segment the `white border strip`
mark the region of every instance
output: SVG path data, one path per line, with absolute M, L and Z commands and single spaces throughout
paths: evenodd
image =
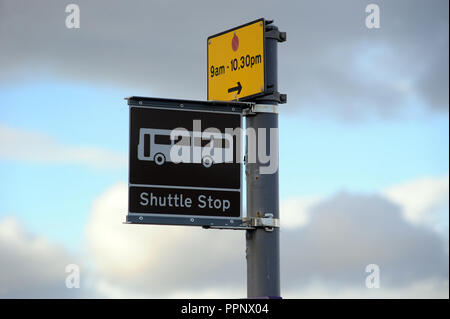
M 149 213 L 143 213 L 129 212 L 128 215 L 133 216 L 137 216 L 137 217 L 141 216 L 146 217 L 150 217 L 154 216 L 159 217 L 183 218 L 190 219 L 190 218 L 209 219 L 215 219 L 228 220 L 233 221 L 232 223 L 236 221 L 241 221 L 243 217 L 230 217 L 222 216 L 224 217 L 219 216 L 201 215 L 190 215 L 170 214 Z
M 151 187 L 156 188 L 177 189 L 187 189 L 198 190 L 219 191 L 228 191 L 241 192 L 241 189 L 221 188 L 202 187 L 184 186 L 176 186 L 162 185 L 142 184 L 129 184 L 129 187 Z
M 205 110 L 201 109 L 185 108 L 181 106 L 176 107 L 176 106 L 165 107 L 163 106 L 143 105 L 136 105 L 132 104 L 134 105 L 129 105 L 131 109 L 132 108 L 144 108 L 149 109 L 147 108 L 156 109 L 166 110 L 175 111 L 186 111 L 190 112 L 211 113 L 232 114 L 233 114 L 237 116 L 242 116 L 242 112 L 235 111 Z

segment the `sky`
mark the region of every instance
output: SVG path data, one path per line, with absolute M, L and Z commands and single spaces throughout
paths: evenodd
M 246 297 L 245 237 L 243 231 L 224 231 L 172 226 L 124 225 L 127 208 L 128 107 L 124 97 L 135 95 L 200 100 L 206 99 L 206 37 L 261 17 L 274 20 L 281 31 L 287 31 L 287 41 L 278 45 L 279 91 L 288 95 L 288 103 L 279 106 L 280 147 L 281 288 L 283 298 L 449 298 L 449 184 L 448 1 L 280 1 L 275 7 L 273 1 L 50 1 L 0 0 L 0 298 L 145 298 Z M 80 7 L 80 29 L 67 29 L 65 7 L 72 2 Z M 367 29 L 365 7 L 372 2 L 380 6 L 380 28 Z M 66 289 L 66 265 L 80 266 L 80 288 Z M 368 264 L 379 265 L 381 287 L 369 289 L 365 284 Z

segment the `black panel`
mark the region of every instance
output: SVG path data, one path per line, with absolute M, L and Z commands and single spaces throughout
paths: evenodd
M 224 133 L 226 128 L 230 128 L 234 129 L 241 126 L 241 115 L 221 113 L 161 109 L 141 107 L 131 107 L 130 112 L 131 119 L 130 142 L 130 167 L 129 182 L 132 184 L 143 184 L 177 186 L 187 186 L 217 188 L 225 188 L 240 189 L 241 185 L 240 163 L 236 163 L 236 157 L 233 163 L 225 163 L 215 164 L 208 168 L 199 163 L 176 163 L 167 162 L 162 165 L 158 165 L 153 161 L 148 161 L 138 160 L 137 155 L 140 128 L 163 129 L 171 130 L 180 127 L 193 131 L 193 120 L 201 120 L 202 127 L 202 131 L 210 127 L 214 127 Z M 147 145 L 144 149 L 144 154 L 148 154 L 151 151 Z M 236 138 L 233 143 L 236 145 Z

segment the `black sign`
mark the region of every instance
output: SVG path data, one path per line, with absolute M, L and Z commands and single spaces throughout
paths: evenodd
M 240 200 L 240 191 L 234 191 L 201 190 L 191 189 L 166 188 L 148 187 L 141 187 L 131 186 L 129 190 L 130 198 L 138 200 L 130 201 L 130 211 L 138 213 L 150 213 L 169 214 L 190 215 L 213 216 L 240 217 L 240 212 L 239 206 Z
M 248 103 L 228 102 L 202 102 L 135 97 L 127 99 L 130 107 L 129 181 L 129 207 L 128 222 L 160 223 L 163 216 L 166 224 L 212 225 L 211 218 L 225 219 L 229 222 L 241 216 L 242 144 L 241 137 L 242 109 L 248 107 Z M 202 223 L 202 217 L 208 217 Z

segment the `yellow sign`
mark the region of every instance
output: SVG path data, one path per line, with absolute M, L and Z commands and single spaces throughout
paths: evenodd
M 242 26 L 208 37 L 208 100 L 219 100 L 226 101 L 237 100 L 252 96 L 259 95 L 265 91 L 264 52 L 264 19 L 260 19 Z

